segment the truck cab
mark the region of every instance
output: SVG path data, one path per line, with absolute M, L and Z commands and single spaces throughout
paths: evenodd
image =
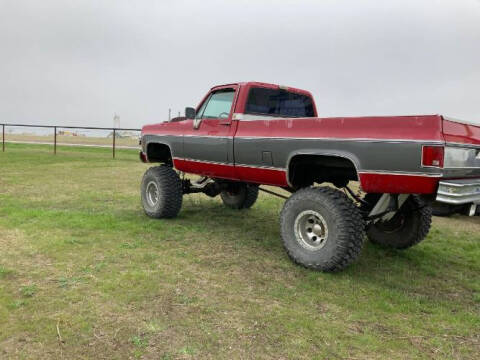
M 317 111 L 312 95 L 307 91 L 289 87 L 257 82 L 248 82 L 215 86 L 205 95 L 196 108 L 186 108 L 186 117 L 179 121 L 143 127 L 143 134 L 154 134 L 159 132 L 179 135 L 183 137 L 181 143 L 172 139 L 165 139 L 173 142 L 168 144 L 174 166 L 180 171 L 227 179 L 235 179 L 280 186 L 288 186 L 285 176 L 286 171 L 274 156 L 272 150 L 258 150 L 254 154 L 244 148 L 249 145 L 247 139 L 254 139 L 259 126 L 254 120 L 262 119 L 261 128 L 269 127 L 268 121 L 279 119 L 295 119 L 317 117 Z M 156 151 L 148 148 L 150 137 L 144 140 L 144 159 L 156 158 Z

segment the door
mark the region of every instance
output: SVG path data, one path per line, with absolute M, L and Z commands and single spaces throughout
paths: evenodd
M 234 101 L 236 96 L 236 87 L 227 87 L 213 90 L 209 95 L 197 111 L 196 117 L 192 122 L 192 127 L 184 135 L 183 141 L 184 145 L 184 171 L 211 177 L 228 178 L 234 178 L 233 141 L 232 117 Z

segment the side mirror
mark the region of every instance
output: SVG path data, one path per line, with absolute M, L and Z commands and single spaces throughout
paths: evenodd
M 196 115 L 196 110 L 194 108 L 190 107 L 186 107 L 185 110 L 185 117 L 188 119 L 194 119 Z

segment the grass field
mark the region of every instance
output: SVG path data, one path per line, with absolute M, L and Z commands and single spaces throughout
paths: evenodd
M 278 216 L 282 206 L 281 199 L 263 195 L 251 210 L 239 211 L 225 209 L 219 200 L 197 195 L 185 197 L 183 208 L 178 218 L 173 220 L 152 220 L 143 214 L 139 200 L 139 184 L 143 173 L 148 166 L 139 162 L 135 151 L 118 151 L 118 160 L 110 160 L 110 149 L 62 148 L 54 157 L 49 146 L 8 144 L 7 152 L 0 154 L 0 359 L 7 359 L 198 359 L 479 359 L 480 352 L 480 218 L 435 219 L 432 231 L 423 243 L 407 251 L 385 250 L 367 243 L 359 261 L 342 273 L 326 274 L 310 271 L 293 264 L 283 250 L 279 233 Z

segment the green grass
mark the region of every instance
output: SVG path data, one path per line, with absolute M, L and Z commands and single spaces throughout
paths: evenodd
M 0 153 L 0 358 L 25 359 L 65 358 L 72 359 L 118 359 L 133 358 L 156 359 L 229 359 L 233 358 L 278 359 L 415 359 L 419 358 L 476 359 L 480 353 L 480 218 L 435 219 L 432 231 L 424 243 L 405 251 L 385 250 L 367 243 L 359 261 L 342 273 L 326 274 L 310 271 L 295 265 L 289 260 L 281 245 L 278 220 L 283 201 L 263 194 L 252 210 L 240 211 L 226 209 L 219 200 L 199 195 L 186 196 L 180 216 L 172 220 L 153 220 L 143 214 L 139 200 L 139 182 L 148 166 L 139 162 L 134 151 L 117 151 L 117 160 L 112 160 L 109 149 L 61 148 L 54 157 L 49 146 L 8 144 L 6 153 Z

